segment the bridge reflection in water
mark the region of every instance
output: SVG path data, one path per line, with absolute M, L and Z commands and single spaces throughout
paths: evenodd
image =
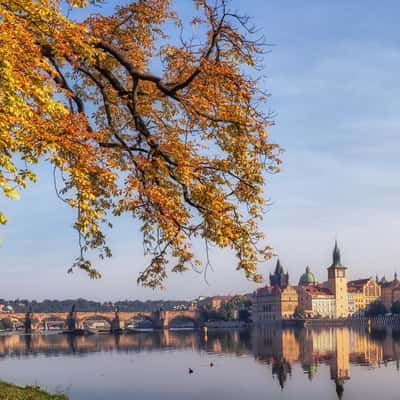
M 209 331 L 207 335 L 200 331 L 186 332 L 177 332 L 169 331 L 115 335 L 95 335 L 81 336 L 54 334 L 12 335 L 0 337 L 0 358 L 12 357 L 21 358 L 37 355 L 55 356 L 60 355 L 83 355 L 95 352 L 136 352 L 166 349 L 180 349 L 189 348 L 200 352 L 204 351 L 215 354 L 250 355 L 258 362 L 267 365 L 283 390 L 294 364 L 299 364 L 308 378 L 312 381 L 317 376 L 321 365 L 329 366 L 331 379 L 340 398 L 345 387 L 345 382 L 351 379 L 351 365 L 359 365 L 375 368 L 392 361 L 398 370 L 400 363 L 400 332 L 391 330 L 371 331 L 356 330 L 345 327 L 340 328 L 320 329 L 284 330 L 271 327 L 257 327 L 252 330 L 236 331 Z

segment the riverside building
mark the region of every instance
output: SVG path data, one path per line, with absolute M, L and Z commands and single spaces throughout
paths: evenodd
M 388 282 L 381 294 L 381 287 L 372 277 L 347 282 L 347 268 L 342 264 L 340 250 L 335 241 L 331 265 L 327 268 L 328 276 L 327 282 L 320 284 L 308 266 L 301 276 L 297 286 L 290 286 L 288 272 L 285 273 L 278 259 L 274 273 L 269 275 L 270 285 L 258 289 L 254 294 L 252 315 L 254 321 L 279 321 L 283 319 L 289 319 L 294 317 L 296 310 L 309 318 L 327 318 L 331 319 L 344 318 L 353 315 L 360 315 L 367 309 L 370 303 L 379 299 L 384 292 L 387 304 L 392 304 L 395 299 L 400 299 L 400 281 L 397 280 L 397 275 L 393 282 Z
M 254 294 L 254 299 L 252 309 L 253 322 L 269 322 L 280 321 L 293 317 L 298 303 L 298 295 L 296 289 L 289 284 L 289 274 L 285 272 L 278 258 L 274 273 L 269 276 L 270 285 L 258 289 Z
M 393 281 L 389 281 L 388 283 L 384 277 L 381 282 L 382 300 L 387 310 L 389 313 L 394 302 L 399 301 L 400 301 L 400 282 L 398 279 L 397 272 L 396 274 L 395 272 Z
M 307 266 L 305 273 L 300 277 L 299 284 L 296 288 L 299 298 L 299 308 L 303 311 L 305 316 L 311 318 L 315 317 L 322 318 L 340 318 L 347 317 L 349 313 L 349 306 L 347 286 L 347 268 L 341 262 L 341 257 L 339 248 L 336 241 L 332 256 L 332 263 L 328 268 L 328 280 L 326 284 L 318 283 L 314 275 Z
M 371 303 L 380 299 L 381 297 L 381 287 L 376 281 L 376 280 L 370 277 L 370 278 L 355 280 L 348 282 L 347 286 L 348 288 L 349 310 L 349 315 L 358 315 L 363 313 L 368 307 Z

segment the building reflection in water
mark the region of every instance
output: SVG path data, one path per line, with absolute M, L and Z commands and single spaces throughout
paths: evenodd
M 388 330 L 366 332 L 362 330 L 355 330 L 345 327 L 319 329 L 285 330 L 265 326 L 259 327 L 253 331 L 253 351 L 257 360 L 271 366 L 272 374 L 277 377 L 279 385 L 283 388 L 291 372 L 293 364 L 300 364 L 310 380 L 314 379 L 318 372 L 319 365 L 328 365 L 330 370 L 330 376 L 334 384 L 338 398 L 342 398 L 346 381 L 351 378 L 351 364 L 373 368 L 389 362 L 394 361 L 398 370 L 400 363 L 400 332 Z
M 11 357 L 29 357 L 37 355 L 56 356 L 61 355 L 84 356 L 89 353 L 110 351 L 125 352 L 155 351 L 184 348 L 218 354 L 226 354 L 254 356 L 257 361 L 269 366 L 273 376 L 283 391 L 295 365 L 300 365 L 308 379 L 313 380 L 318 376 L 319 365 L 329 366 L 331 379 L 335 387 L 337 395 L 341 399 L 347 381 L 351 378 L 351 365 L 367 366 L 373 368 L 393 361 L 399 370 L 400 360 L 400 331 L 390 330 L 369 331 L 351 329 L 347 327 L 302 329 L 281 329 L 269 326 L 261 326 L 252 330 L 236 331 L 209 331 L 206 336 L 200 331 L 186 332 L 172 331 L 115 335 L 70 336 L 58 334 L 44 335 L 20 335 L 0 336 L 0 358 Z

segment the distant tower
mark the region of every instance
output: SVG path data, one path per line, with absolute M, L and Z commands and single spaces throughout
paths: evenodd
M 334 294 L 336 303 L 336 318 L 347 317 L 349 313 L 348 298 L 347 285 L 346 270 L 347 268 L 341 264 L 341 260 L 340 251 L 337 244 L 336 240 L 333 252 L 333 261 L 332 265 L 328 269 L 328 287 L 332 294 Z
M 270 274 L 270 285 L 274 287 L 285 288 L 288 286 L 289 282 L 289 277 L 288 273 L 285 274 L 282 266 L 278 257 L 274 274 Z

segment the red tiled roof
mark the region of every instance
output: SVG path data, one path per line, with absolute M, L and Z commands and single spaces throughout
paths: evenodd
M 217 296 L 213 296 L 212 295 L 211 300 L 228 300 L 232 298 L 234 296 L 226 295 L 215 295 Z
M 313 296 L 333 296 L 329 289 L 326 288 L 321 285 L 318 285 L 314 286 L 307 286 L 302 288 L 305 290 L 305 291 Z
M 387 288 L 395 288 L 400 287 L 400 281 L 398 280 L 394 280 L 390 282 L 387 282 L 381 285 L 382 287 Z
M 347 284 L 348 287 L 351 287 L 360 288 L 360 289 L 372 279 L 370 278 L 364 278 L 366 279 L 361 279 L 350 281 Z
M 353 292 L 351 293 L 360 292 L 363 290 L 363 286 L 367 284 L 373 278 L 365 278 L 363 279 L 362 279 L 350 281 L 347 284 L 348 292 Z

